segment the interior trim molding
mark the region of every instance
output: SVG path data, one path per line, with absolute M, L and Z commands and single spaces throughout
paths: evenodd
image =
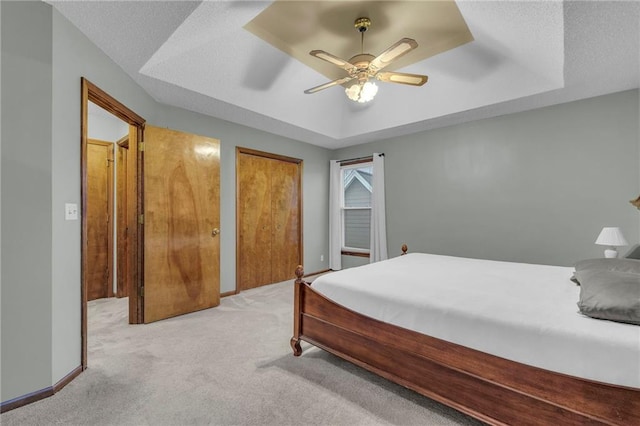
M 146 120 L 134 112 L 84 77 L 81 77 L 80 139 L 81 149 L 80 165 L 81 177 L 81 268 L 80 272 L 81 280 L 81 365 L 84 370 L 87 365 L 87 277 L 88 261 L 87 256 L 88 250 L 87 233 L 88 235 L 87 210 L 88 177 L 87 149 L 88 141 L 88 101 L 93 103 L 136 128 L 136 140 L 131 140 L 132 149 L 131 160 L 136 162 L 137 166 L 133 178 L 136 182 L 136 217 L 143 211 L 143 194 L 142 179 L 138 179 L 143 173 L 143 153 L 139 148 L 139 142 L 143 142 L 143 130 Z M 132 287 L 129 292 L 129 322 L 134 324 L 143 323 L 143 307 L 142 294 L 139 290 L 143 281 L 143 245 L 144 229 L 142 224 L 138 224 L 133 230 L 129 244 L 133 252 L 131 278 Z
M 238 291 L 236 290 L 232 290 L 220 294 L 221 299 L 223 297 L 225 297 L 232 296 L 238 294 Z
M 323 270 L 322 270 L 305 274 L 304 276 L 303 274 L 303 278 L 307 278 L 308 277 L 325 273 L 333 271 L 330 269 L 325 269 Z
M 324 269 L 322 270 L 313 272 L 303 275 L 303 278 L 305 278 L 316 275 L 323 274 L 329 272 L 333 272 L 333 270 L 329 269 Z M 230 290 L 232 291 L 225 292 L 220 294 L 220 298 L 225 297 L 232 296 L 238 294 L 239 294 L 239 292 L 235 290 Z
M 343 160 L 339 160 L 340 166 L 349 166 L 358 164 L 371 163 L 373 162 L 373 157 L 372 155 L 370 156 L 362 157 L 358 158 Z
M 46 388 L 0 403 L 0 413 L 2 413 L 15 409 L 52 396 L 61 390 L 81 373 L 83 370 L 82 366 L 78 366 L 55 384 Z
M 240 153 L 250 155 L 267 158 L 298 164 L 302 164 L 303 160 L 296 158 L 287 156 L 248 148 L 240 147 L 236 147 L 236 154 Z
M 352 256 L 369 258 L 370 257 L 370 253 L 366 252 L 358 252 L 354 251 L 342 250 L 341 253 L 341 255 L 348 256 Z
M 82 366 L 78 366 L 73 370 L 61 379 L 55 384 L 53 386 L 53 392 L 56 393 L 60 391 L 74 379 L 83 371 Z
M 13 399 L 2 403 L 0 407 L 0 414 L 32 403 L 49 397 L 54 394 L 53 387 L 49 385 L 49 387 L 36 391 L 30 393 Z
M 129 149 L 129 135 L 126 135 L 122 137 L 122 138 L 115 142 L 115 144 L 123 148 L 128 149 Z
M 145 124 L 146 120 L 128 108 L 123 104 L 95 85 L 88 80 L 82 77 L 83 84 L 86 84 L 88 91 L 88 97 L 90 101 L 116 116 L 120 119 L 130 124 L 142 126 L 141 125 Z

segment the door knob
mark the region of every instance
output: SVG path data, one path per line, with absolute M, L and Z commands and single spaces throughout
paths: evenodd
M 214 237 L 220 233 L 220 230 L 218 228 L 214 228 L 211 233 L 212 237 Z

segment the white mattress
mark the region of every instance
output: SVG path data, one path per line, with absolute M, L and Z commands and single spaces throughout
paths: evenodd
M 482 260 L 414 253 L 385 261 L 323 275 L 313 282 L 312 287 L 334 301 L 357 312 L 382 321 L 511 360 L 557 372 L 607 383 L 640 388 L 640 326 L 593 319 L 580 314 L 577 307 L 580 288 L 569 280 L 574 268 Z

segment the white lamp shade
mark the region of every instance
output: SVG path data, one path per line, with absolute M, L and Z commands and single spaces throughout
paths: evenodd
M 618 227 L 604 227 L 595 242 L 595 244 L 613 247 L 624 246 L 629 245 Z

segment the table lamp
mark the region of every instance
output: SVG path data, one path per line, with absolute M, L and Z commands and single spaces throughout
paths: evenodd
M 600 233 L 594 244 L 608 246 L 604 251 L 605 258 L 616 258 L 618 254 L 616 247 L 629 245 L 618 227 L 604 227 Z

